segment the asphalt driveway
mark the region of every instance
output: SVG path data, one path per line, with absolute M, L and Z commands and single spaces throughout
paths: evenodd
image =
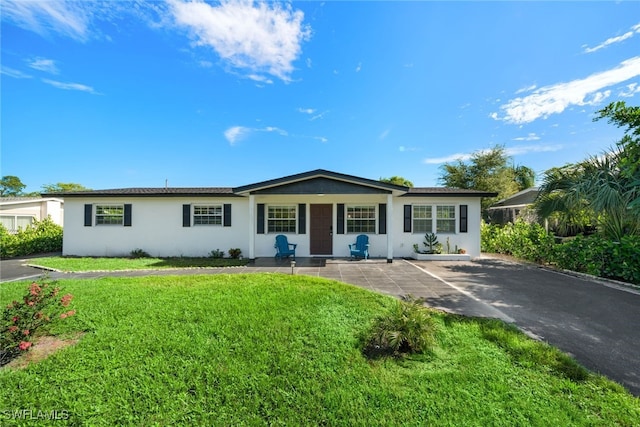
M 463 315 L 498 318 L 516 325 L 527 333 L 563 350 L 591 370 L 602 374 L 624 385 L 636 396 L 640 395 L 640 292 L 626 287 L 556 272 L 531 265 L 491 258 L 484 258 L 467 262 L 442 262 L 397 260 L 389 264 L 384 260 L 351 261 L 343 259 L 321 260 L 308 258 L 297 260 L 293 273 L 334 279 L 375 291 L 397 296 L 409 294 L 427 299 L 427 305 Z M 260 259 L 246 267 L 124 272 L 97 272 L 70 274 L 52 272 L 48 274 L 51 279 L 64 278 L 95 278 L 105 276 L 133 276 L 189 274 L 214 274 L 267 272 L 292 273 L 290 261 L 276 261 L 272 259 Z M 43 271 L 23 265 L 27 263 L 37 263 L 37 259 L 3 260 L 0 264 L 0 282 L 39 277 Z

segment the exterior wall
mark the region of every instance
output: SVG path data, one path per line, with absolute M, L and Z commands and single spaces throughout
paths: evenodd
M 456 247 L 465 249 L 472 258 L 481 256 L 480 243 L 481 209 L 480 198 L 440 197 L 402 197 L 394 199 L 393 227 L 395 231 L 394 246 L 394 257 L 409 257 L 414 253 L 413 245 L 418 244 L 421 250 L 425 249 L 423 244 L 425 233 L 404 232 L 404 205 L 456 205 L 456 233 L 437 233 L 438 242 L 442 244 L 446 252 L 446 243 L 448 237 L 451 253 Z M 459 205 L 468 205 L 468 233 L 459 233 L 460 222 L 459 213 Z
M 63 204 L 61 200 L 57 199 L 31 199 L 33 200 L 15 201 L 0 204 L 0 216 L 10 216 L 31 217 L 37 220 L 42 220 L 50 216 L 52 221 L 57 224 L 63 226 Z
M 380 219 L 377 214 L 376 233 L 369 234 L 370 256 L 374 258 L 387 258 L 390 243 L 395 258 L 412 256 L 414 243 L 423 247 L 424 233 L 404 233 L 404 206 L 413 204 L 456 205 L 456 233 L 438 235 L 438 239 L 446 248 L 446 238 L 449 236 L 451 251 L 457 246 L 465 249 L 471 257 L 480 256 L 480 199 L 476 197 L 465 198 L 457 197 L 393 197 L 390 205 L 387 194 L 325 195 L 308 194 L 304 195 L 252 195 L 254 216 L 257 204 L 264 203 L 266 212 L 269 205 L 296 205 L 304 203 L 306 210 L 306 229 L 304 234 L 295 233 L 269 233 L 265 223 L 265 234 L 256 234 L 256 218 L 250 219 L 250 197 L 150 197 L 68 198 L 65 203 L 63 255 L 126 256 L 134 249 L 141 248 L 153 256 L 208 256 L 212 250 L 219 249 L 228 252 L 228 248 L 240 248 L 244 257 L 250 257 L 251 233 L 254 233 L 254 257 L 273 257 L 276 252 L 274 248 L 275 236 L 279 234 L 287 235 L 289 242 L 297 244 L 296 255 L 302 257 L 310 257 L 311 204 L 331 204 L 333 208 L 333 254 L 326 256 L 349 257 L 349 244 L 354 243 L 358 233 L 347 233 L 345 225 L 345 234 L 337 234 L 337 204 L 377 205 L 382 203 L 387 204 L 387 234 L 378 234 Z M 230 227 L 201 225 L 188 227 L 182 227 L 182 204 L 228 204 L 232 205 L 232 221 Z M 132 224 L 129 228 L 121 225 L 95 225 L 95 207 L 99 204 L 132 204 Z M 459 204 L 468 205 L 468 233 L 459 233 Z M 93 204 L 93 226 L 84 226 L 84 204 Z
M 274 256 L 276 252 L 274 248 L 276 234 L 283 234 L 287 236 L 289 242 L 297 244 L 296 256 L 310 257 L 310 227 L 311 223 L 310 204 L 333 204 L 333 254 L 326 256 L 343 257 L 350 257 L 348 245 L 354 243 L 357 235 L 363 233 L 347 233 L 345 226 L 345 234 L 337 234 L 337 204 L 343 203 L 347 206 L 355 204 L 363 205 L 376 205 L 387 202 L 387 196 L 382 194 L 362 195 L 337 195 L 329 194 L 321 196 L 313 195 L 283 195 L 255 196 L 255 204 L 263 203 L 267 205 L 289 205 L 306 203 L 306 234 L 290 233 L 268 233 L 265 225 L 265 234 L 256 234 L 255 241 L 255 257 Z M 377 234 L 369 234 L 370 256 L 385 258 L 387 254 L 387 235 L 381 235 Z M 376 227 L 377 232 L 379 219 L 377 218 Z
M 248 200 L 243 198 L 184 198 L 180 197 L 162 198 L 114 198 L 68 198 L 66 204 L 63 244 L 63 255 L 92 256 L 126 256 L 134 249 L 140 248 L 154 256 L 208 256 L 212 250 L 219 249 L 227 253 L 229 248 L 241 248 L 244 257 L 249 253 Z M 230 228 L 219 225 L 199 225 L 187 227 L 182 226 L 182 204 L 226 204 L 232 204 L 232 222 Z M 95 225 L 95 205 L 126 204 L 132 204 L 132 225 L 128 227 L 120 225 Z M 93 226 L 84 226 L 84 204 L 93 204 Z

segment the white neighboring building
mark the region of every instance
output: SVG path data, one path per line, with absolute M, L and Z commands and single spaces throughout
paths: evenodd
M 349 257 L 349 243 L 354 243 L 358 234 L 369 235 L 370 257 L 391 259 L 412 256 L 414 243 L 421 246 L 427 231 L 436 232 L 442 244 L 449 240 L 451 249 L 455 247 L 464 248 L 471 257 L 480 256 L 481 197 L 493 197 L 496 193 L 444 188 L 411 188 L 324 170 L 316 170 L 234 188 L 226 187 L 198 188 L 134 188 L 49 194 L 44 196 L 64 197 L 65 205 L 63 254 L 78 256 L 125 256 L 138 247 L 153 256 L 207 256 L 214 249 L 241 248 L 244 258 L 274 257 L 275 235 L 285 234 L 290 243 L 297 243 L 296 257 Z
M 9 232 L 14 233 L 20 228 L 24 228 L 28 225 L 32 224 L 35 220 L 43 220 L 49 216 L 53 222 L 59 225 L 63 226 L 64 208 L 64 203 L 61 198 L 47 197 L 2 197 L 0 200 L 0 222 Z

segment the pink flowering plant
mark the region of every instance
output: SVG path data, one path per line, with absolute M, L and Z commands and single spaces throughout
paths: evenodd
M 34 282 L 29 287 L 27 292 L 21 301 L 13 301 L 4 308 L 0 325 L 1 329 L 0 338 L 0 366 L 7 364 L 21 353 L 29 350 L 33 345 L 33 341 L 38 331 L 46 330 L 46 326 L 60 319 L 64 319 L 75 315 L 75 311 L 69 307 L 74 296 L 70 294 L 61 295 L 61 289 L 48 283 L 39 284 Z

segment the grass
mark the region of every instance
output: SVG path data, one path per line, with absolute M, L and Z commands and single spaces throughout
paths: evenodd
M 392 306 L 392 298 L 326 279 L 275 274 L 227 274 L 211 276 L 149 277 L 59 281 L 59 285 L 75 295 L 73 306 L 79 314 L 62 323 L 55 332 L 63 335 L 82 330 L 88 331 L 78 343 L 22 370 L 0 369 L 0 412 L 4 425 L 21 422 L 6 416 L 7 410 L 68 411 L 69 419 L 51 424 L 96 425 L 324 425 L 366 426 L 383 425 L 546 426 L 637 425 L 640 415 L 640 402 L 621 387 L 580 367 L 571 359 L 551 347 L 535 342 L 499 321 L 466 318 L 433 312 L 437 329 L 436 344 L 430 352 L 401 359 L 383 358 L 369 361 L 362 354 L 358 338 L 380 311 Z M 24 293 L 25 283 L 2 283 L 0 303 L 5 304 Z
M 141 270 L 150 269 L 193 268 L 244 266 L 250 261 L 246 259 L 216 258 L 208 257 L 197 258 L 187 257 L 149 258 L 82 257 L 45 257 L 36 259 L 35 263 L 39 266 L 45 267 L 66 272 L 101 271 Z

